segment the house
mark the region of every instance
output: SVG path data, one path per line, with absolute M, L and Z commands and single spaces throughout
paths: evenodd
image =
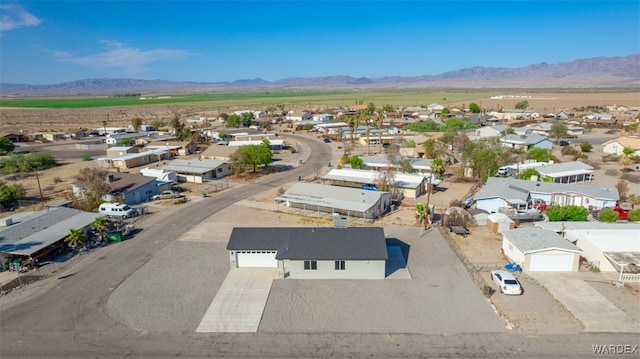
M 117 168 L 124 171 L 128 170 L 128 169 L 145 165 L 163 160 L 170 159 L 170 153 L 165 149 L 154 149 L 154 150 L 135 153 L 130 153 L 115 157 L 102 157 L 96 159 L 98 166 L 105 168 Z
M 116 173 L 108 173 L 105 180 L 109 185 L 110 189 L 109 193 L 104 196 L 103 200 L 110 202 L 114 201 L 131 205 L 143 202 L 150 200 L 152 196 L 159 193 L 158 185 L 155 178 L 154 178 L 122 172 Z M 75 197 L 80 198 L 84 196 L 86 184 L 78 182 L 72 184 L 72 191 Z
M 117 157 L 133 153 L 139 153 L 139 149 L 138 147 L 128 146 L 112 146 L 114 147 L 109 147 L 106 151 L 107 157 Z
M 586 259 L 594 267 L 598 267 L 601 271 L 606 272 L 611 271 L 635 274 L 635 280 L 626 280 L 640 282 L 640 246 L 640 224 L 634 223 L 626 223 L 628 224 L 616 223 L 607 224 L 601 223 L 592 223 L 598 225 L 586 227 L 573 226 L 573 223 L 567 223 L 564 230 L 564 237 L 568 240 L 572 242 L 583 251 L 583 255 Z
M 492 126 L 485 126 L 474 129 L 474 132 L 469 132 L 469 137 L 473 137 L 474 140 L 494 137 L 498 137 L 503 136 L 505 132 L 509 127 L 505 125 L 496 125 Z
M 577 161 L 571 161 L 573 162 L 555 163 L 551 163 L 536 167 L 535 168 L 540 175 L 540 179 L 545 182 L 560 183 L 575 183 L 588 181 L 592 181 L 593 171 L 593 167 L 583 162 Z
M 535 199 L 543 200 L 548 206 L 578 205 L 587 208 L 601 208 L 615 205 L 619 199 L 619 194 L 617 188 L 586 185 L 572 185 L 561 183 L 553 183 L 522 180 L 510 178 L 489 177 L 485 184 L 476 195 L 477 202 L 476 207 L 491 213 L 498 212 L 499 207 L 512 207 L 522 211 L 528 210 Z
M 65 207 L 57 207 L 34 212 L 28 212 L 16 213 L 12 216 L 3 218 L 2 226 L 0 226 L 0 261 L 3 269 L 10 257 L 30 257 L 34 259 L 42 258 L 57 250 L 59 246 L 67 246 L 63 241 L 70 234 L 69 229 L 83 229 L 87 235 L 90 225 L 101 215 Z
M 596 113 L 593 113 L 583 116 L 583 119 L 592 120 L 604 121 L 615 122 L 616 117 L 615 115 L 607 114 Z
M 240 116 L 245 113 L 249 113 L 253 114 L 253 118 L 256 119 L 256 120 L 265 118 L 266 116 L 265 112 L 257 110 L 252 110 L 244 109 L 246 110 L 242 110 L 234 111 L 233 114 Z
M 116 133 L 109 135 L 105 139 L 105 143 L 111 146 L 123 144 L 121 145 L 128 145 L 135 142 L 136 139 L 148 136 L 144 133 L 128 133 Z
M 554 123 L 546 122 L 538 123 L 533 125 L 529 125 L 522 128 L 522 129 L 527 131 L 527 133 L 533 133 L 538 134 L 549 137 Z M 566 125 L 567 133 L 567 137 L 576 137 L 584 133 L 584 128 L 582 127 L 569 124 L 570 125 Z
M 307 227 L 239 228 L 235 227 L 232 231 L 227 247 L 231 268 L 271 267 L 278 268 L 279 278 L 304 279 L 384 279 L 386 262 L 388 257 L 385 237 L 383 229 L 379 227 L 355 227 L 347 228 Z
M 58 141 L 68 139 L 66 138 L 70 137 L 67 133 L 63 132 L 56 132 L 54 133 L 44 133 L 43 136 L 46 140 L 51 141 Z
M 182 182 L 203 183 L 209 180 L 218 179 L 226 176 L 232 173 L 231 167 L 229 163 L 217 160 L 203 159 L 176 159 L 159 168 L 166 171 L 172 171 L 176 173 L 178 182 Z
M 172 156 L 186 156 L 194 153 L 198 151 L 198 144 L 190 141 L 163 141 L 163 143 L 158 145 L 152 145 L 146 147 L 153 149 L 159 149 L 163 148 L 167 149 Z
M 334 115 L 327 113 L 323 113 L 321 114 L 316 114 L 312 116 L 312 120 L 321 123 L 328 123 L 334 119 Z
M 524 150 L 528 150 L 532 148 L 538 148 L 551 149 L 553 146 L 553 142 L 546 137 L 538 134 L 527 134 L 521 135 L 513 134 L 509 134 L 499 139 L 501 143 L 504 147 L 520 149 Z
M 147 167 L 140 170 L 140 174 L 147 177 L 152 177 L 159 181 L 164 182 L 168 182 L 171 184 L 177 184 L 177 175 L 175 172 L 163 169 L 157 168 L 151 168 Z
M 383 173 L 376 171 L 352 169 L 332 169 L 329 173 L 322 177 L 323 181 L 335 186 L 339 186 L 355 188 L 360 188 L 364 185 L 370 185 L 377 186 Z M 409 174 L 395 172 L 392 179 L 393 185 L 402 190 L 403 197 L 416 198 L 426 193 L 425 188 L 425 178 L 421 175 Z
M 264 140 L 243 140 L 241 141 L 229 141 L 228 144 L 229 147 L 237 147 L 253 145 L 254 146 L 262 145 Z M 284 146 L 284 140 L 277 139 L 275 140 L 268 140 L 269 148 L 270 150 L 275 151 L 282 150 Z
M 20 142 L 24 142 L 26 137 L 26 136 L 21 133 L 0 133 L 0 137 L 5 137 L 9 139 L 12 143 Z
M 636 136 L 623 136 L 616 139 L 607 141 L 603 143 L 603 152 L 609 154 L 615 155 L 619 155 L 623 154 L 623 150 L 625 147 L 629 147 L 633 149 L 636 156 L 640 155 L 640 137 Z
M 504 254 L 510 261 L 519 265 L 524 272 L 577 272 L 579 267 L 579 262 L 582 251 L 572 243 L 556 233 L 555 232 L 533 227 L 522 227 L 514 229 L 507 230 L 502 233 L 503 237 L 502 250 Z
M 344 215 L 351 219 L 356 219 L 361 218 L 365 222 L 378 218 L 390 209 L 392 198 L 391 193 L 371 190 L 366 190 L 359 188 L 349 188 L 318 184 L 297 182 L 291 188 L 281 195 L 275 198 L 277 203 L 284 203 L 291 213 L 293 209 L 302 210 L 301 214 L 309 216 L 320 216 L 320 213 L 328 213 L 332 215 Z
M 314 120 L 312 114 L 307 111 L 297 112 L 292 110 L 288 112 L 286 116 L 286 120 L 291 121 L 297 122 L 304 121 L 310 121 Z
M 219 145 L 213 144 L 208 147 L 208 148 L 201 152 L 200 157 L 202 159 L 208 159 L 217 160 L 225 162 L 229 162 L 231 160 L 231 156 L 237 151 L 238 151 L 238 147 L 231 147 L 223 145 Z

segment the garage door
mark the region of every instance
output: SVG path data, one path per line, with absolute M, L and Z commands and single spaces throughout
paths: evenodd
M 276 251 L 237 251 L 238 268 L 256 267 L 260 267 L 277 268 L 277 262 L 275 258 L 276 254 Z
M 530 257 L 530 264 L 529 271 L 573 271 L 573 266 L 574 254 L 532 254 Z

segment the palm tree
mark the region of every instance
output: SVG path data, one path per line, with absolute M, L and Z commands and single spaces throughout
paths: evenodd
M 622 152 L 623 152 L 622 162 L 624 167 L 624 171 L 626 172 L 629 164 L 630 164 L 631 160 L 631 156 L 635 153 L 634 152 L 633 148 L 629 147 L 624 147 Z
M 91 227 L 95 230 L 100 233 L 102 240 L 106 239 L 105 238 L 105 234 L 109 227 L 109 223 L 107 218 L 105 217 L 97 217 L 91 225 Z
M 354 135 L 355 131 L 359 125 L 359 120 L 358 116 L 350 115 L 348 118 L 347 122 L 350 129 L 351 135 L 351 141 L 353 144 L 354 140 Z
M 420 203 L 419 202 L 416 206 L 416 213 L 415 215 L 417 223 L 424 225 L 424 229 L 427 229 L 429 222 L 429 211 L 427 205 Z
M 385 115 L 384 113 L 384 109 L 382 108 L 376 112 L 376 123 L 378 131 L 379 149 L 379 153 L 382 153 L 383 146 L 382 141 L 382 129 L 383 119 Z
M 369 126 L 370 116 L 368 112 L 364 111 L 362 111 L 360 115 L 360 122 L 365 124 L 366 128 L 367 148 L 367 155 L 371 155 L 370 144 L 370 139 Z
M 69 228 L 70 233 L 64 241 L 71 248 L 76 248 L 84 243 L 86 239 L 83 229 L 75 229 L 71 228 L 70 230 Z

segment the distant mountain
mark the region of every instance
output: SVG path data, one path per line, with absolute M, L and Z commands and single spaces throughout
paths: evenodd
M 557 64 L 539 63 L 520 68 L 508 68 L 474 67 L 440 74 L 408 77 L 390 76 L 379 78 L 355 78 L 350 76 L 304 77 L 288 78 L 271 82 L 261 78 L 236 80 L 232 82 L 177 82 L 162 80 L 142 80 L 122 78 L 114 78 L 88 79 L 49 85 L 0 84 L 0 96 L 88 95 L 107 95 L 133 93 L 217 92 L 228 91 L 285 90 L 377 89 L 460 89 L 505 88 L 553 89 L 572 88 L 640 88 L 640 53 L 623 57 L 598 57 Z

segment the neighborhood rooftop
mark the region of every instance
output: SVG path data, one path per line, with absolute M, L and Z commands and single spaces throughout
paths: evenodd
M 524 253 L 529 253 L 554 248 L 578 252 L 582 251 L 573 244 L 561 236 L 554 232 L 532 227 L 522 227 L 504 231 L 503 235 L 507 237 L 511 243 Z
M 359 212 L 364 212 L 368 210 L 377 203 L 384 192 L 334 186 L 309 183 L 296 183 L 290 189 L 280 196 L 276 197 L 276 200 L 281 202 L 292 201 L 299 203 L 308 205 L 334 208 L 341 209 L 347 209 Z
M 210 159 L 177 159 L 172 161 L 168 164 L 162 166 L 162 169 L 172 171 L 183 173 L 200 173 L 200 174 L 208 172 L 224 164 L 224 162 L 222 161 Z
M 580 185 L 559 183 L 541 182 L 515 179 L 510 177 L 506 178 L 489 177 L 486 183 L 475 197 L 479 199 L 490 198 L 500 198 L 526 200 L 530 192 L 561 193 L 577 193 L 591 196 L 595 198 L 619 200 L 618 189 L 611 187 L 604 187 L 581 184 Z

